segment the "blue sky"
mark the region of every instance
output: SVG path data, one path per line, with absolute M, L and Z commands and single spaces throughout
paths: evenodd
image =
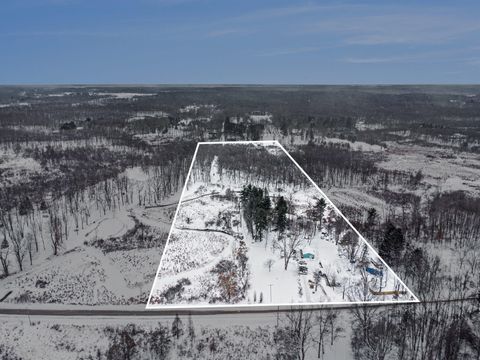
M 480 83 L 480 1 L 353 1 L 349 2 L 261 0 L 135 0 L 2 0 L 0 12 L 0 84 L 63 83 L 173 83 L 332 84 L 438 83 Z

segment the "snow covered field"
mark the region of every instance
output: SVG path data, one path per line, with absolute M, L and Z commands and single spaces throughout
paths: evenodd
M 130 200 L 124 202 L 116 200 L 108 207 L 109 200 L 104 195 L 90 196 L 100 189 L 96 186 L 88 188 L 80 196 L 74 212 L 64 211 L 68 200 L 64 197 L 46 199 L 46 210 L 35 209 L 35 213 L 29 217 L 13 215 L 8 229 L 2 228 L 1 235 L 10 232 L 13 237 L 19 228 L 25 236 L 2 251 L 3 259 L 8 265 L 10 275 L 0 279 L 0 297 L 6 306 L 17 304 L 112 305 L 144 304 L 148 295 L 170 226 L 172 211 L 169 206 L 146 208 L 138 203 L 147 201 L 143 195 L 152 185 L 152 174 L 135 166 L 120 174 L 131 191 L 122 193 Z M 5 170 L 2 175 L 11 182 L 24 180 L 44 170 L 36 161 L 5 152 L 0 167 Z M 53 218 L 62 222 L 62 241 L 58 244 L 57 255 L 53 254 L 53 239 L 50 234 Z M 28 249 L 36 246 L 38 250 L 29 257 Z M 23 259 L 23 269 L 19 269 L 17 255 Z M 174 197 L 164 201 L 175 203 Z M 116 195 L 121 192 L 114 189 Z M 134 193 L 139 197 L 135 200 Z
M 116 346 L 118 337 L 122 331 L 133 338 L 135 345 L 135 354 L 140 358 L 183 359 L 267 359 L 282 351 L 277 348 L 278 338 L 275 342 L 275 332 L 278 326 L 289 326 L 285 314 L 246 314 L 224 315 L 180 317 L 179 327 L 183 330 L 179 337 L 171 336 L 167 342 L 155 332 L 161 329 L 169 336 L 176 317 L 167 315 L 163 316 L 120 317 L 116 318 L 103 316 L 77 317 L 16 317 L 0 315 L 0 336 L 2 340 L 0 346 L 1 355 L 11 354 L 23 359 L 56 359 L 69 360 L 94 358 L 98 356 L 102 358 Z M 352 358 L 349 342 L 349 328 L 338 334 L 333 345 L 325 338 L 324 359 L 348 360 Z M 152 334 L 163 347 L 163 356 L 154 353 L 150 345 Z M 306 347 L 306 359 L 317 359 L 317 348 L 309 343 Z M 339 322 L 352 320 L 347 312 L 338 313 Z M 319 337 L 316 326 L 309 334 L 313 340 Z M 250 349 L 249 353 L 244 352 L 247 345 Z
M 378 164 L 378 167 L 388 170 L 408 171 L 412 173 L 421 172 L 425 182 L 431 186 L 431 191 L 447 192 L 461 190 L 476 196 L 480 191 L 480 160 L 477 154 L 455 151 L 439 147 L 423 147 L 417 145 L 390 143 L 388 145 L 388 156 L 386 160 Z
M 152 291 L 149 306 L 204 305 L 233 305 L 260 304 L 265 305 L 373 301 L 416 301 L 415 297 L 346 221 L 330 201 L 310 183 L 276 142 L 263 142 L 254 144 L 216 145 L 219 154 L 206 162 L 202 152 L 209 144 L 199 144 L 197 157 L 192 164 L 191 175 L 187 182 Z M 233 146 L 240 153 L 250 147 L 261 153 L 273 162 L 282 159 L 293 175 L 290 180 L 282 181 L 251 172 L 247 174 L 237 164 L 224 165 L 222 152 Z M 272 204 L 267 218 L 271 222 L 261 232 L 260 239 L 248 224 L 245 205 L 242 195 L 245 188 L 253 183 L 260 184 Z M 288 204 L 287 220 L 289 225 L 285 231 L 280 231 L 274 219 L 279 216 L 274 203 L 285 198 Z M 317 202 L 324 204 L 320 215 L 311 215 Z

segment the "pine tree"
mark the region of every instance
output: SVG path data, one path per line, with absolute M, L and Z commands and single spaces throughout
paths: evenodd
M 27 213 L 33 210 L 33 207 L 32 202 L 31 202 L 29 197 L 27 196 L 21 200 L 21 201 L 18 208 L 19 208 L 19 214 L 23 216 L 29 214 Z
M 271 204 L 267 194 L 267 197 L 263 197 L 260 201 L 256 210 L 255 217 L 255 222 L 256 238 L 261 242 L 263 238 L 263 232 L 267 229 L 270 210 Z
M 247 229 L 249 233 L 253 234 L 253 219 L 254 215 L 253 210 L 253 206 L 252 197 L 254 193 L 254 190 L 251 184 L 248 185 L 243 187 L 242 191 L 241 192 L 241 200 L 243 208 L 243 214 Z
M 405 246 L 405 242 L 403 234 L 400 228 L 395 227 L 390 221 L 386 227 L 384 235 L 383 241 L 380 246 L 379 251 L 379 255 L 388 263 L 393 265 L 397 264 L 402 255 Z
M 275 208 L 276 218 L 276 223 L 277 231 L 282 234 L 283 234 L 286 228 L 287 224 L 287 220 L 286 213 L 287 215 L 288 206 L 286 201 L 283 196 L 281 196 L 277 199 Z
M 366 221 L 364 225 L 365 230 L 365 234 L 370 238 L 373 236 L 373 232 L 376 224 L 378 216 L 377 212 L 375 208 L 369 208 L 367 212 L 367 217 Z
M 263 233 L 267 228 L 271 210 L 271 203 L 268 192 L 249 184 L 242 189 L 241 194 L 241 200 L 243 208 L 243 214 L 247 227 L 248 232 L 252 235 L 255 240 L 263 240 Z
M 318 222 L 319 222 L 319 226 L 318 227 L 320 231 L 322 227 L 322 221 L 326 207 L 326 205 L 327 205 L 325 200 L 322 196 L 322 198 L 318 199 L 315 205 L 314 210 L 315 217 Z
M 375 208 L 369 208 L 367 212 L 367 215 L 366 226 L 368 229 L 372 228 L 375 224 L 378 216 L 377 212 Z

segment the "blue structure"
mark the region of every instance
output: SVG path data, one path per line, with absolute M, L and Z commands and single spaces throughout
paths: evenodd
M 381 277 L 383 276 L 383 272 L 380 270 L 378 270 L 374 268 L 366 267 L 366 271 L 371 274 L 375 276 Z
M 307 248 L 303 250 L 301 254 L 303 259 L 314 259 L 315 257 L 315 255 L 313 251 L 314 250 L 308 249 Z

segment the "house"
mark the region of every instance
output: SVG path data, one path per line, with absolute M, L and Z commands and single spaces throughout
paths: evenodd
M 303 248 L 305 249 L 301 250 L 301 257 L 304 259 L 314 259 L 315 257 L 314 251 L 310 248 Z

